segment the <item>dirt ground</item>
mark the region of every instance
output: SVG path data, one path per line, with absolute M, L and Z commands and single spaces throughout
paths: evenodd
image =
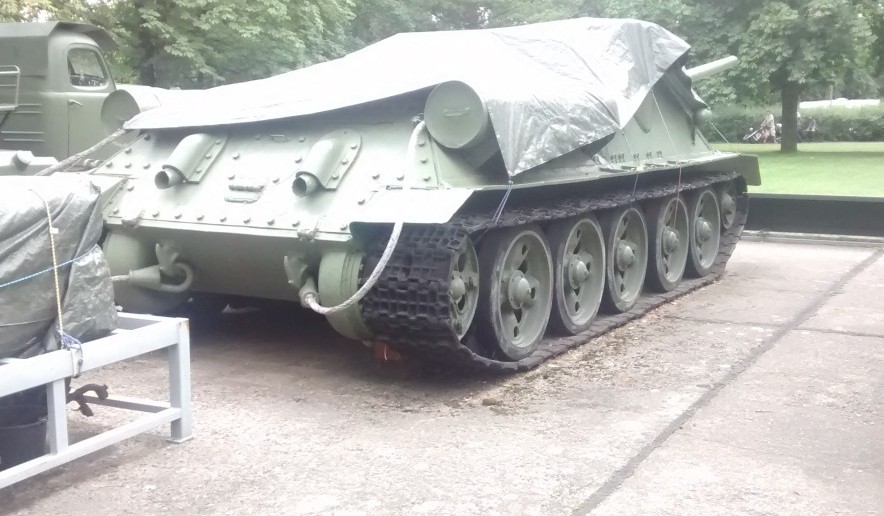
M 884 248 L 743 241 L 722 280 L 526 373 L 512 377 L 476 379 L 377 365 L 365 347 L 337 336 L 321 319 L 286 306 L 247 314 L 224 314 L 192 323 L 194 440 L 180 445 L 166 442 L 167 428 L 150 432 L 0 491 L 0 515 L 278 514 L 707 514 L 884 514 Z M 80 381 L 108 383 L 113 394 L 163 400 L 167 378 L 162 355 L 151 355 L 91 372 Z M 97 406 L 93 419 L 70 412 L 70 426 L 78 439 L 133 418 L 124 411 Z

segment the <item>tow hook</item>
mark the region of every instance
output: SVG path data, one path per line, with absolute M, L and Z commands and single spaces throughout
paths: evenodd
M 174 243 L 158 243 L 155 248 L 158 264 L 134 270 L 130 270 L 128 274 L 115 276 L 111 278 L 113 282 L 126 282 L 132 285 L 148 289 L 171 293 L 182 293 L 188 291 L 193 284 L 194 274 L 193 268 L 189 264 L 179 261 L 180 252 Z
M 176 262 L 172 266 L 176 274 L 170 277 L 164 274 L 160 265 L 155 265 L 131 271 L 125 275 L 118 275 L 111 278 L 113 282 L 126 282 L 134 286 L 170 293 L 182 293 L 188 291 L 191 287 L 193 283 L 193 268 L 188 264 L 181 262 Z M 169 282 L 170 279 L 178 281 L 174 283 Z

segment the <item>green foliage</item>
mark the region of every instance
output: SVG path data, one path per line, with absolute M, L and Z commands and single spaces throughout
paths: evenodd
M 0 21 L 10 21 L 14 22 L 23 21 L 29 21 L 37 18 L 43 13 L 54 13 L 58 11 L 59 6 L 52 0 L 4 0 L 0 5 Z
M 320 2 L 301 2 L 293 0 L 136 0 L 131 4 L 117 4 L 119 11 L 118 24 L 114 26 L 116 35 L 125 49 L 123 53 L 131 67 L 138 69 L 141 82 L 161 86 L 202 87 L 263 77 L 337 56 L 344 52 L 341 42 L 351 15 L 347 0 L 328 0 Z
M 831 89 L 835 96 L 878 97 L 884 83 L 884 3 L 880 0 L 617 0 L 127 0 L 0 0 L 0 20 L 58 19 L 89 22 L 108 28 L 122 48 L 109 57 L 112 71 L 119 82 L 133 82 L 186 88 L 203 87 L 263 77 L 328 59 L 404 31 L 495 27 L 583 16 L 631 17 L 657 22 L 692 43 L 693 65 L 734 54 L 742 58 L 739 67 L 696 84 L 699 93 L 714 104 L 774 104 L 785 84 L 795 84 L 809 96 L 825 99 Z
M 13 5 L 1 4 L 0 17 L 13 20 L 53 19 L 90 22 L 109 29 L 121 48 L 110 57 L 118 81 L 135 78 L 143 84 L 194 88 L 264 77 L 338 56 L 349 50 L 347 35 L 353 15 L 351 0 L 134 0 L 123 2 L 107 0 L 15 0 Z
M 879 107 L 857 108 L 833 108 L 816 110 L 802 114 L 806 116 L 814 116 L 819 123 L 819 133 L 822 139 L 832 141 L 884 141 L 884 105 Z
M 818 130 L 815 139 L 825 141 L 852 142 L 884 141 L 884 105 L 876 107 L 852 108 L 841 108 L 841 107 L 807 110 L 801 113 L 803 122 L 812 117 L 816 118 Z M 712 119 L 700 128 L 709 141 L 723 141 L 718 132 L 722 133 L 729 143 L 741 142 L 750 127 L 758 128 L 763 117 L 769 108 L 757 107 L 726 106 L 712 110 Z M 779 108 L 770 108 L 779 121 L 781 113 Z
M 759 107 L 726 106 L 719 108 L 713 108 L 711 118 L 701 126 L 701 131 L 711 141 L 719 142 L 723 141 L 721 134 L 729 142 L 741 142 L 744 135 L 748 133 L 750 128 L 758 128 L 768 109 Z

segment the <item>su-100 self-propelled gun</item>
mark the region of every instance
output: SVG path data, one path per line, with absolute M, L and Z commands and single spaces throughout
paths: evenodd
M 722 69 L 728 61 L 685 70 L 687 44 L 657 25 L 633 20 L 576 19 L 503 29 L 401 34 L 339 59 L 266 79 L 211 89 L 136 116 L 127 123 L 116 153 L 99 164 L 75 165 L 67 170 L 90 174 L 104 190 L 105 250 L 113 270 L 117 302 L 129 311 L 164 312 L 199 293 L 291 299 L 324 314 L 337 331 L 351 338 L 386 345 L 404 353 L 471 367 L 506 371 L 526 368 L 719 276 L 739 236 L 746 216 L 746 184 L 760 184 L 756 158 L 712 149 L 697 129 L 707 107 L 693 92 L 690 79 Z

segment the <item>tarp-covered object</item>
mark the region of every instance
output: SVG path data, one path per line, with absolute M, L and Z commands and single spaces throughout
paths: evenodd
M 612 134 L 627 123 L 655 83 L 687 53 L 688 44 L 658 25 L 642 21 L 583 18 L 499 29 L 399 34 L 339 59 L 265 79 L 214 88 L 175 103 L 140 114 L 125 124 L 128 129 L 216 126 L 300 116 L 342 108 L 428 88 L 453 79 L 467 83 L 485 99 L 506 166 L 512 176 Z M 672 73 L 682 73 L 679 66 Z
M 102 228 L 98 189 L 87 180 L 62 174 L 49 177 L 0 177 L 0 358 L 25 358 L 58 348 L 56 286 L 53 272 L 42 272 L 53 267 L 48 220 L 44 200 L 48 206 L 57 232 L 54 236 L 60 293 L 62 297 L 62 320 L 65 333 L 81 341 L 97 338 L 113 330 L 117 323 L 109 266 L 97 244 Z

